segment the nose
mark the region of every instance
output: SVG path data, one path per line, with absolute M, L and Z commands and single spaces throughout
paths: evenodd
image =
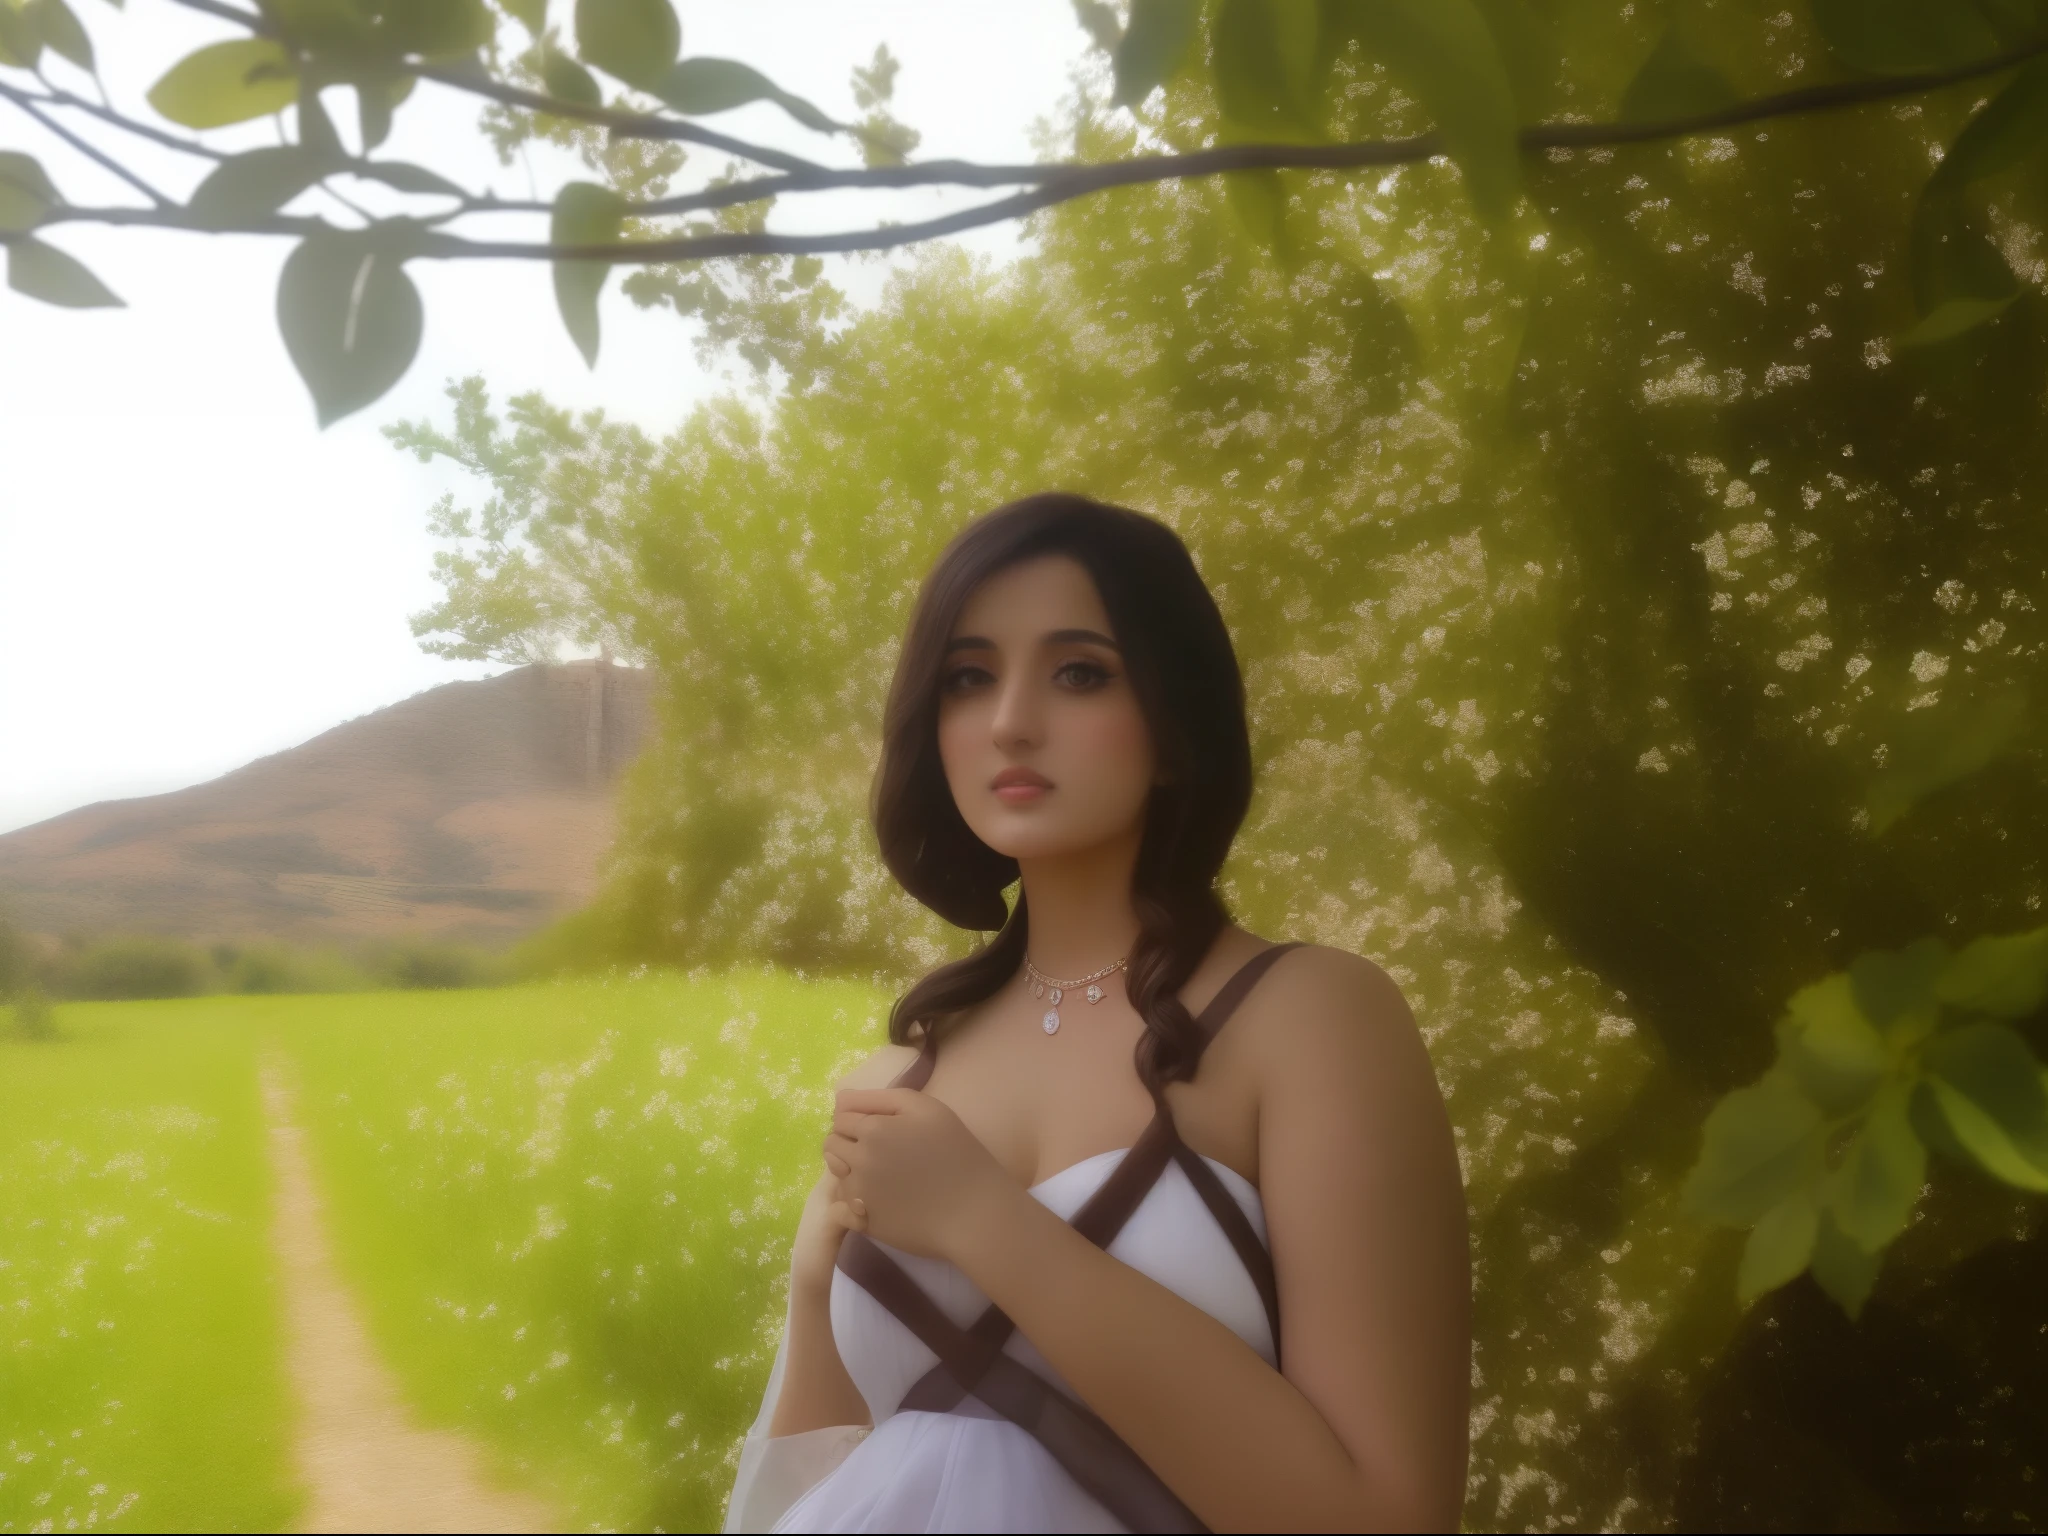
M 1042 744 L 1044 723 L 1041 701 L 1022 669 L 1015 669 L 1000 683 L 992 725 L 994 745 L 1007 754 L 1021 753 Z

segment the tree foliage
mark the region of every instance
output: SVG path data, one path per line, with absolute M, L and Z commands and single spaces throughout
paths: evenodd
M 1286 171 L 1264 206 L 1212 181 L 1130 187 L 1038 214 L 1032 255 L 1003 270 L 940 252 L 907 267 L 874 310 L 815 327 L 776 311 L 787 385 L 767 403 L 721 400 L 663 440 L 462 389 L 453 426 L 400 434 L 479 469 L 491 496 L 448 550 L 448 601 L 422 621 L 435 643 L 511 657 L 598 632 L 659 668 L 669 698 L 663 738 L 637 769 L 609 882 L 582 939 L 612 955 L 906 973 L 960 944 L 892 890 L 866 839 L 863 804 L 881 694 L 915 580 L 960 521 L 1016 493 L 1062 484 L 1157 512 L 1183 532 L 1222 602 L 1248 666 L 1262 788 L 1228 875 L 1232 902 L 1255 928 L 1374 955 L 1416 1002 L 1450 1103 L 1475 1210 L 1479 1326 L 1471 1526 L 1701 1526 L 2048 1519 L 2029 1467 L 2048 1422 L 2038 1395 L 2039 1141 L 2042 788 L 2042 471 L 2027 453 L 2048 383 L 2041 303 L 2048 175 L 2031 154 L 1966 185 L 1943 260 L 2003 273 L 2013 295 L 1985 324 L 1937 339 L 1913 276 L 1930 164 L 1959 153 L 2021 75 L 1891 105 L 1668 142 L 1555 148 L 1523 159 L 1514 213 L 1489 223 L 1455 164 L 1415 162 L 1366 184 L 1343 172 Z M 1750 98 L 1832 57 L 1818 19 L 1759 5 L 1577 18 L 1483 6 L 1527 122 L 1708 97 Z M 1221 122 L 1214 81 L 1186 73 L 1129 115 L 1114 54 L 1082 97 L 1074 149 L 1092 164 L 1209 143 Z M 1334 140 L 1397 140 L 1436 112 L 1386 61 L 1351 47 L 1329 66 Z
M 279 325 L 323 425 L 378 398 L 410 367 L 423 327 L 409 261 L 508 258 L 551 262 L 560 317 L 589 362 L 599 354 L 598 298 L 612 267 L 774 256 L 802 288 L 800 257 L 907 245 L 1131 184 L 1224 175 L 1239 218 L 1285 260 L 1287 169 L 1371 171 L 1448 156 L 1476 215 L 1494 229 L 1519 216 L 1532 153 L 1690 136 L 1817 110 L 1916 97 L 1961 80 L 2004 79 L 2000 97 L 1965 133 L 1918 193 L 1909 266 L 1918 315 L 1905 339 L 1934 345 L 1994 320 L 2019 293 L 2008 268 L 1984 254 L 1972 184 L 2034 159 L 2048 137 L 2043 0 L 1810 0 L 1800 25 L 1813 51 L 1761 72 L 1697 8 L 1673 6 L 1646 50 L 1636 13 L 1547 16 L 1514 0 L 1133 0 L 1126 15 L 1093 0 L 1076 9 L 1110 59 L 1113 105 L 1132 111 L 1178 81 L 1206 92 L 1216 109 L 1200 133 L 1171 146 L 1133 136 L 1111 157 L 1017 166 L 909 161 L 919 139 L 887 111 L 894 69 L 885 52 L 852 78 L 861 120 L 839 120 L 746 62 L 690 53 L 672 0 L 374 0 L 174 0 L 230 32 L 175 63 L 146 94 L 151 117 L 70 90 L 48 63 L 94 74 L 96 51 L 70 0 L 0 0 L 0 97 L 28 124 L 123 180 L 144 201 L 102 208 L 73 204 L 35 157 L 0 150 L 0 234 L 16 290 L 57 305 L 97 308 L 120 300 L 41 233 L 75 221 L 286 237 L 299 243 L 279 286 Z M 545 202 L 473 194 L 431 167 L 376 157 L 420 81 L 485 99 L 484 131 L 502 150 L 528 137 L 605 139 L 606 186 L 570 180 Z M 775 201 L 849 189 L 883 193 L 912 185 L 1022 190 L 940 217 L 797 236 L 768 231 Z M 723 134 L 700 121 L 760 101 L 823 141 L 852 146 L 864 163 L 845 167 Z M 1360 62 L 1379 70 L 1421 114 L 1399 134 L 1360 137 L 1344 93 Z M 1598 61 L 1608 117 L 1588 121 L 1573 99 L 1549 99 L 1544 75 L 1575 66 L 1556 46 L 1566 31 Z M 182 196 L 159 188 L 130 160 L 143 141 L 195 159 L 207 174 Z M 729 158 L 690 191 L 670 191 L 682 158 L 615 153 L 630 144 L 698 146 Z M 287 143 L 227 154 L 200 135 L 275 114 Z M 477 216 L 547 218 L 545 239 L 486 239 L 469 232 Z M 655 284 L 700 311 L 725 304 L 719 285 L 670 277 Z M 401 211 L 373 216 L 342 192 L 354 180 L 400 195 Z M 111 152 L 66 125 L 83 116 L 125 135 Z M 333 118 L 335 92 L 353 98 L 347 133 Z

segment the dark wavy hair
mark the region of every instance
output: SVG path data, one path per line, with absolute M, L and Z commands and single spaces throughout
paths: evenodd
M 1037 557 L 1066 556 L 1086 569 L 1102 601 L 1157 754 L 1161 780 L 1148 802 L 1132 891 L 1140 931 L 1129 957 L 1126 994 L 1147 1027 L 1136 1054 L 1140 1076 L 1153 1091 L 1191 1076 L 1201 1048 L 1194 1023 L 1178 994 L 1229 918 L 1214 884 L 1249 804 L 1253 776 L 1242 679 L 1228 631 L 1185 546 L 1173 531 L 1148 516 L 1072 494 L 1043 493 L 1012 502 L 970 523 L 947 547 L 923 584 L 887 700 L 882 754 L 873 786 L 872 817 L 884 861 L 909 894 L 957 926 L 998 932 L 974 954 L 929 973 L 896 1002 L 889 1035 L 896 1044 L 937 1040 L 964 1010 L 994 994 L 1017 972 L 1027 949 L 1029 916 L 1022 893 L 1011 910 L 1004 892 L 1019 876 L 1016 861 L 989 848 L 969 829 L 950 792 L 938 752 L 937 718 L 946 644 L 969 597 L 996 572 Z

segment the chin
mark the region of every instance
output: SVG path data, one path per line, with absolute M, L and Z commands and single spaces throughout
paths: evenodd
M 985 844 L 1003 856 L 1021 861 L 1043 860 L 1081 853 L 1114 840 L 1117 833 L 1094 828 L 1082 829 L 1061 825 L 1053 818 L 1042 818 L 1029 811 L 1006 810 L 1002 813 L 988 817 L 972 828 Z

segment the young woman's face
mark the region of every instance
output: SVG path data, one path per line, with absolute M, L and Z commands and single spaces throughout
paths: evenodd
M 940 676 L 939 749 L 952 794 L 968 825 L 992 850 L 1026 861 L 1082 851 L 1137 833 L 1156 777 L 1155 751 L 1099 595 L 1084 568 L 1067 556 L 1046 556 L 999 571 L 972 594 L 956 623 Z

